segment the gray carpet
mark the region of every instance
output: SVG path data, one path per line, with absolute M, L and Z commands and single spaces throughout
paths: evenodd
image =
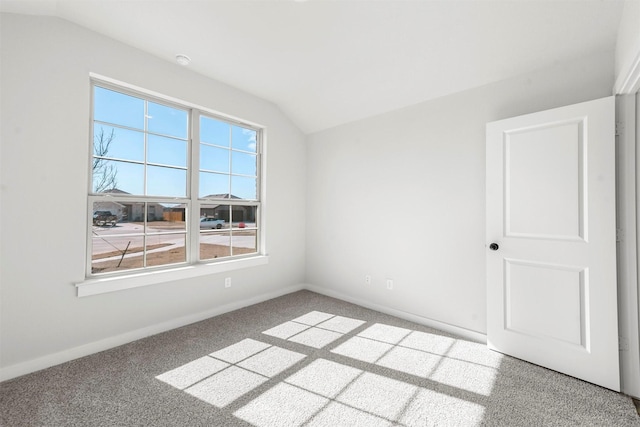
M 301 291 L 2 383 L 0 387 L 0 425 L 7 426 L 245 426 L 268 427 L 303 426 L 640 426 L 640 419 L 630 398 L 576 379 L 490 351 L 486 347 L 400 319 L 307 291 Z

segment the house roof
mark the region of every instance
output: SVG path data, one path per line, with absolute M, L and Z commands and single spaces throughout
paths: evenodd
M 211 194 L 203 197 L 203 199 L 241 199 L 240 197 L 227 193 L 222 193 L 220 194 Z
M 126 192 L 122 190 L 115 188 L 107 190 L 106 190 L 101 193 L 119 194 L 132 194 L 127 192 Z

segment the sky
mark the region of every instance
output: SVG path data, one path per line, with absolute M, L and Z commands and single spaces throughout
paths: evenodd
M 117 189 L 137 195 L 176 197 L 187 197 L 187 169 L 189 154 L 189 111 L 151 102 L 94 85 L 94 155 L 101 134 L 104 141 L 113 134 L 113 139 L 103 161 L 116 169 Z M 200 142 L 194 148 L 200 148 L 199 181 L 198 196 L 229 193 L 241 198 L 256 199 L 257 166 L 256 143 L 256 131 L 205 116 L 199 116 Z

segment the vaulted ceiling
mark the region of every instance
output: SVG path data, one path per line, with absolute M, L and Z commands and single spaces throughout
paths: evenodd
M 175 61 L 176 54 L 187 54 L 192 60 L 189 69 L 241 89 L 275 103 L 305 132 L 309 133 L 508 78 L 570 60 L 614 49 L 623 2 L 595 0 L 547 1 L 543 0 L 475 1 L 445 0 L 406 1 L 324 0 L 191 1 L 167 0 L 57 0 L 24 1 L 2 0 L 1 11 L 56 16 L 86 27 L 170 61 Z

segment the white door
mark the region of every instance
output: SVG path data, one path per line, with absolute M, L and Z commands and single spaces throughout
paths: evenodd
M 617 391 L 620 387 L 618 351 L 616 278 L 615 193 L 615 133 L 614 96 L 579 104 L 494 122 L 487 124 L 486 162 L 487 208 L 487 331 L 489 348 Z

